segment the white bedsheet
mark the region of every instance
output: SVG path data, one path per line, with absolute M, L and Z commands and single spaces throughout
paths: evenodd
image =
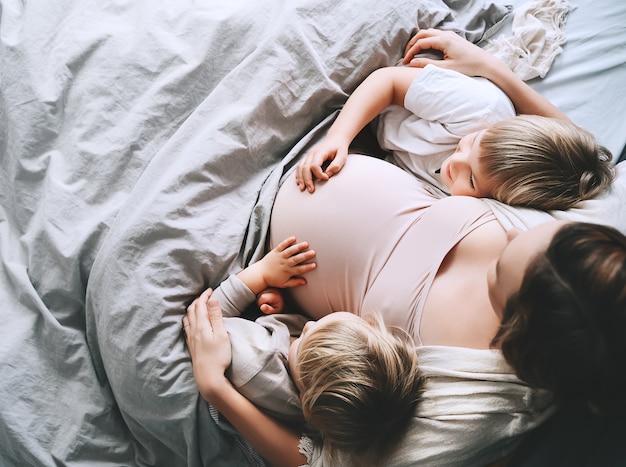
M 571 9 L 566 20 L 566 42 L 563 46 L 563 52 L 557 56 L 550 70 L 544 79 L 537 78 L 529 82 L 533 88 L 549 99 L 569 116 L 574 122 L 592 132 L 600 142 L 612 152 L 615 162 L 626 145 L 626 29 L 626 3 L 617 0 L 601 2 L 590 0 L 570 0 Z M 511 35 L 511 20 L 507 20 L 499 35 Z M 526 4 L 527 0 L 512 0 L 508 2 L 515 6 Z

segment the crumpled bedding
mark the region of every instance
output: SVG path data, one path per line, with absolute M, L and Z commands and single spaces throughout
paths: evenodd
M 535 78 L 529 82 L 534 89 L 546 97 L 564 112 L 577 124 L 592 132 L 604 146 L 611 150 L 616 163 L 626 146 L 626 121 L 623 117 L 625 111 L 626 89 L 623 85 L 626 80 L 626 30 L 623 26 L 626 15 L 626 3 L 616 0 L 604 1 L 600 8 L 595 0 L 570 0 L 570 9 L 565 20 L 566 41 L 562 46 L 563 52 L 556 57 L 544 79 Z M 513 18 L 509 17 L 495 39 L 511 38 L 515 35 L 512 22 Z M 530 3 L 536 5 L 538 0 L 510 0 L 517 12 Z M 550 4 L 554 0 L 545 0 L 544 4 Z
M 563 51 L 562 46 L 566 41 L 565 22 L 569 11 L 571 7 L 568 0 L 536 0 L 525 3 L 516 9 L 511 25 L 512 33 L 510 37 L 500 37 L 489 41 L 484 48 L 490 53 L 502 59 L 516 75 L 525 81 L 538 77 L 544 78 L 556 57 Z
M 340 106 L 351 91 L 375 68 L 397 63 L 410 36 L 420 27 L 451 27 L 475 42 L 510 9 L 471 2 L 451 7 L 440 1 L 306 1 L 153 2 L 29 1 L 3 0 L 0 4 L 0 56 L 2 73 L 0 99 L 0 254 L 0 362 L 0 465 L 91 465 L 255 465 L 259 462 L 238 437 L 219 430 L 197 392 L 179 324 L 186 305 L 205 287 L 214 285 L 262 253 L 273 197 L 282 174 L 319 133 L 314 126 Z

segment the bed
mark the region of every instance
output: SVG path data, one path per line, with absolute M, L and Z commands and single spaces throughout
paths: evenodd
M 235 435 L 219 429 L 197 392 L 181 332 L 181 317 L 189 300 L 262 254 L 273 199 L 282 176 L 323 130 L 351 91 L 374 69 L 398 63 L 407 40 L 419 27 L 452 28 L 476 43 L 511 33 L 511 12 L 506 3 L 419 1 L 329 0 L 196 2 L 106 1 L 0 1 L 1 116 L 0 225 L 0 466 L 107 465 L 262 465 L 262 461 Z M 567 41 L 545 78 L 530 82 L 613 152 L 616 164 L 626 145 L 626 27 L 626 4 L 620 0 L 605 2 L 601 8 L 590 0 L 578 0 L 566 20 Z M 487 455 L 494 459 L 503 453 L 500 445 Z

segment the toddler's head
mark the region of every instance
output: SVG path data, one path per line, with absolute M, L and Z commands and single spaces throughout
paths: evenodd
M 599 144 L 591 133 L 569 122 L 552 118 L 522 115 L 496 123 L 483 133 L 480 143 L 480 163 L 483 173 L 488 174 L 491 185 L 491 197 L 507 204 L 546 210 L 571 208 L 579 201 L 593 198 L 609 186 L 614 176 L 611 153 Z
M 487 129 L 467 135 L 461 139 L 454 154 L 442 163 L 440 171 L 441 180 L 448 188 L 451 194 L 492 198 L 507 204 L 545 210 L 559 209 L 563 210 L 573 207 L 577 202 L 595 197 L 610 185 L 614 176 L 611 153 L 607 149 L 599 145 L 594 137 L 587 131 L 569 122 L 545 117 L 524 115 L 501 121 Z
M 308 322 L 299 341 L 294 342 L 289 357 L 292 374 L 301 394 L 303 412 L 308 424 L 320 434 L 325 444 L 350 453 L 378 457 L 384 455 L 401 437 L 401 433 L 407 428 L 418 402 L 423 382 L 418 366 L 416 350 L 410 337 L 405 333 L 396 333 L 386 327 L 378 315 L 372 315 L 363 319 L 351 313 L 337 312 L 324 317 L 316 322 Z

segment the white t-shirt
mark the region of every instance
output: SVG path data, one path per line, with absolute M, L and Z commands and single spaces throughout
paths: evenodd
M 463 136 L 489 127 L 497 121 L 515 117 L 514 106 L 505 93 L 487 79 L 480 77 L 469 77 L 460 73 L 433 65 L 427 65 L 412 83 L 405 97 L 404 108 L 397 106 L 390 106 L 379 117 L 377 133 L 378 141 L 382 149 L 391 151 L 390 161 L 449 195 L 449 192 L 436 172 L 440 167 L 442 162 L 454 152 L 459 141 Z

